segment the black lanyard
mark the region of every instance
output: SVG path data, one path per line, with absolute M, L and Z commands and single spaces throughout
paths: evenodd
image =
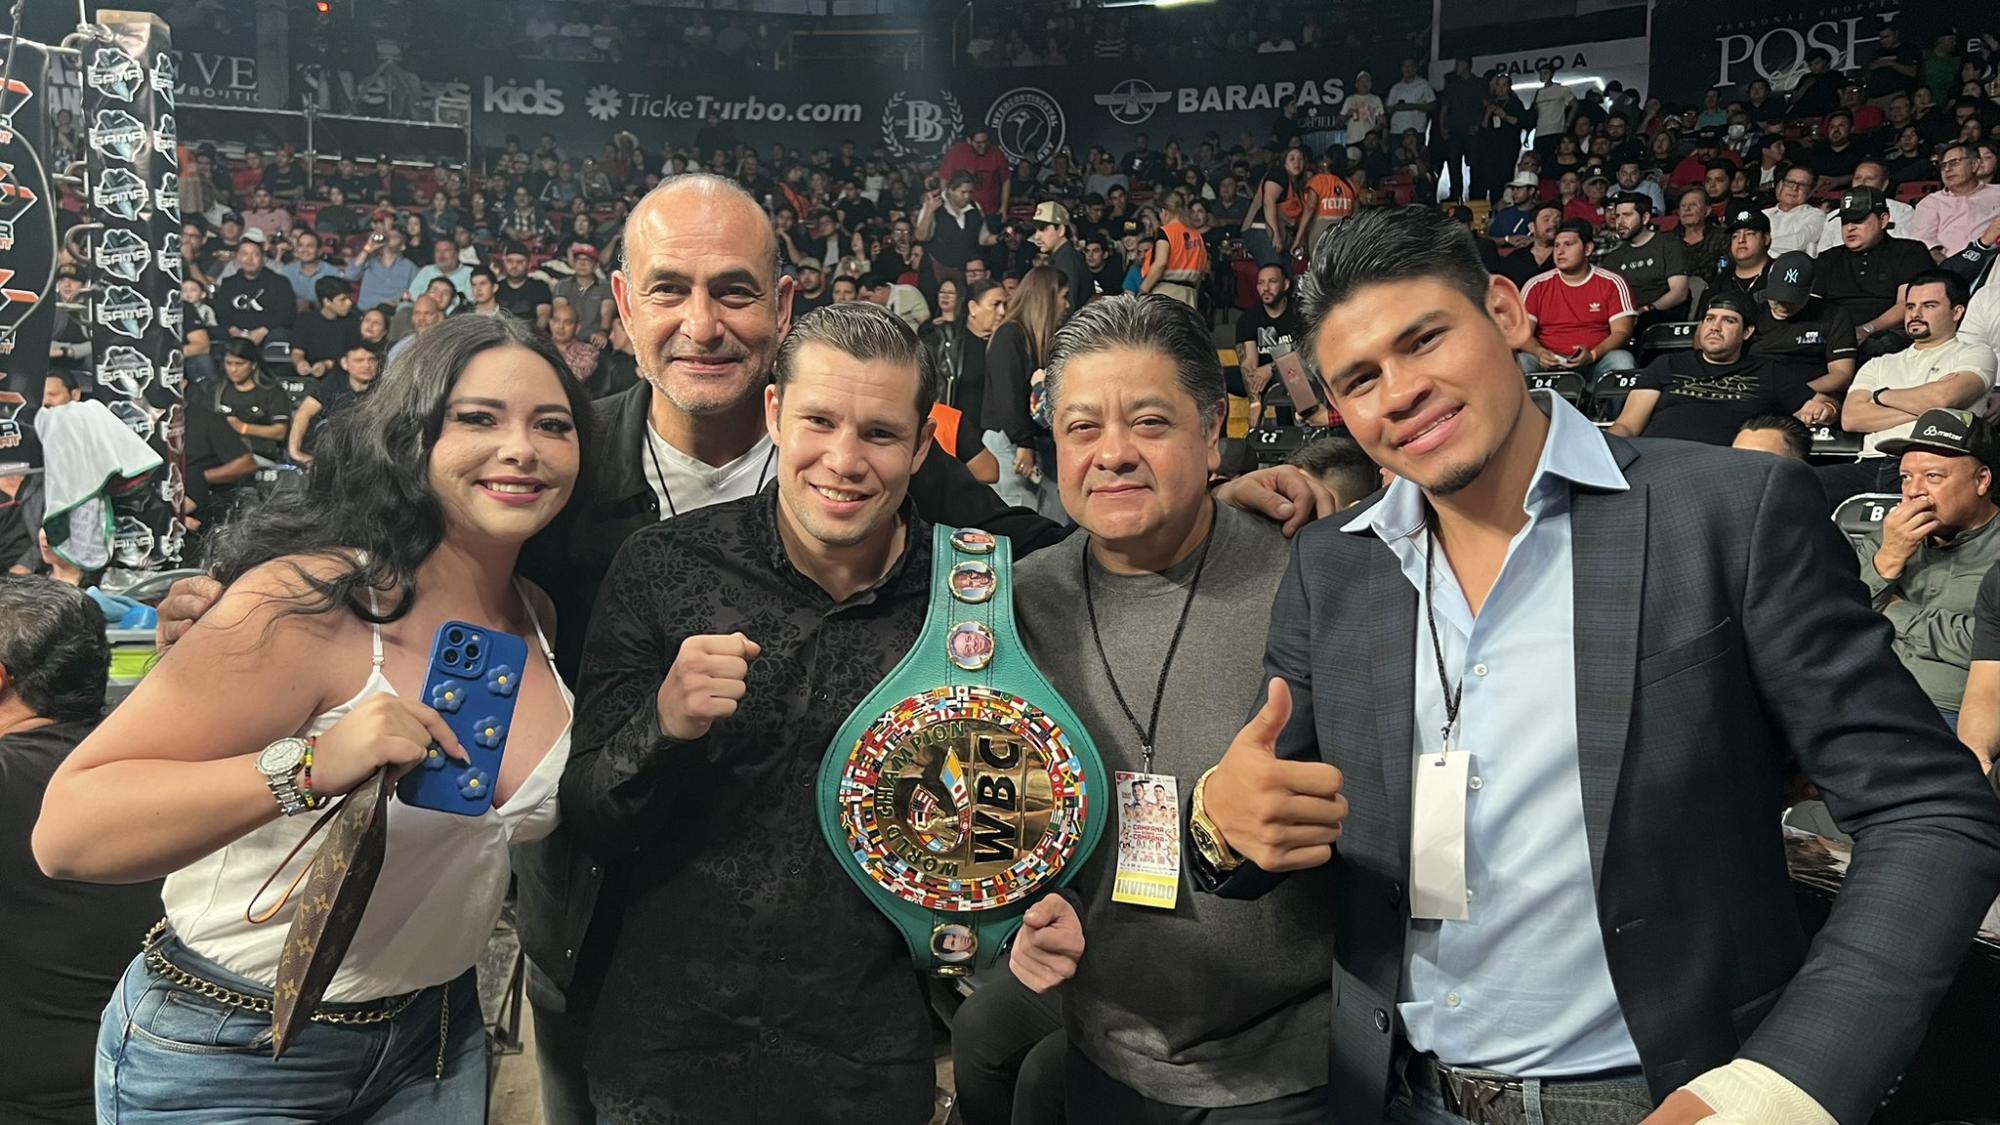
M 1083 586 L 1093 639 L 1114 697 L 1141 741 L 1144 772 L 1151 774 L 1155 742 L 1165 689 L 1174 659 L 1192 608 L 1209 551 L 1217 530 L 1212 526 L 1207 540 L 1203 544 L 1186 597 L 1162 665 L 1148 723 L 1143 729 L 1119 686 L 1101 639 L 1091 586 L 1089 549 L 1086 544 L 1083 554 Z
M 645 446 L 650 457 L 668 506 L 670 517 L 678 517 L 678 512 L 672 496 L 671 490 L 653 444 L 654 438 L 649 426 L 645 439 Z M 760 472 L 754 492 L 761 493 L 766 478 L 776 454 L 775 445 L 769 451 Z
M 1447 673 L 1433 606 L 1434 547 L 1437 533 L 1427 522 L 1426 527 L 1424 596 L 1426 615 L 1446 717 L 1441 732 L 1441 755 L 1450 751 L 1452 730 L 1458 723 L 1464 683 L 1463 674 L 1455 687 L 1450 681 Z

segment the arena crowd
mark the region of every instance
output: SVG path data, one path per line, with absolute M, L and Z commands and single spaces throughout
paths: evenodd
M 516 911 L 549 1125 L 674 1122 L 1428 1122 L 1863 1122 L 1898 1082 L 2000 884 L 2000 636 L 2000 442 L 1989 419 L 2000 345 L 1999 39 L 1890 27 L 1850 71 L 1816 50 L 1790 90 L 1759 80 L 1676 106 L 1637 89 L 1426 66 L 1351 76 L 1336 129 L 1283 103 L 1262 135 L 1158 136 L 1016 162 L 976 123 L 935 161 L 898 161 L 865 139 L 758 151 L 713 117 L 654 151 L 624 131 L 587 150 L 519 136 L 431 168 L 191 138 L 181 174 L 187 579 L 160 605 L 160 663 L 107 715 L 102 577 L 49 548 L 36 478 L 0 475 L 0 798 L 8 807 L 0 954 L 22 971 L 0 1038 L 25 1050 L 0 1078 L 7 1121 L 480 1121 L 489 1073 L 473 968 L 506 902 Z M 902 940 L 839 870 L 814 816 L 815 775 L 841 722 L 912 649 L 931 603 L 934 524 L 1005 537 L 1021 644 L 1164 833 L 1175 898 L 1136 906 L 1118 888 L 1135 859 L 1116 828 L 1063 890 L 1035 902 L 1010 950 L 959 990 L 915 973 Z M 371 778 L 473 757 L 422 690 L 432 634 L 467 620 L 527 640 L 486 816 L 391 815 L 381 875 L 317 1019 L 273 1062 L 271 1000 L 289 984 L 284 926 L 313 900 L 281 890 L 318 810 Z M 967 48 L 976 66 L 1324 48 L 1331 30 L 1290 4 L 1184 26 L 1025 4 Z M 1852 848 L 1840 905 L 1809 948 L 1782 861 L 1786 824 Z M 89 319 L 59 312 L 42 409 L 74 408 L 100 386 Z M 548 58 L 619 59 L 644 26 L 543 19 L 529 37 Z M 766 26 L 690 16 L 677 48 L 756 59 L 773 49 Z M 87 305 L 99 271 L 72 241 L 54 283 L 64 304 Z

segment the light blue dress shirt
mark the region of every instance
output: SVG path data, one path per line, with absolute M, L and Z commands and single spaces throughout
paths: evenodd
M 1568 403 L 1537 391 L 1533 401 L 1551 417 L 1549 434 L 1526 497 L 1527 524 L 1514 536 L 1496 583 L 1476 619 L 1445 555 L 1438 551 L 1432 579 L 1437 627 L 1448 677 L 1464 686 L 1455 748 L 1470 754 L 1466 815 L 1467 920 L 1411 920 L 1398 1008 L 1409 1043 L 1449 1064 L 1493 1070 L 1521 1077 L 1551 1078 L 1635 1066 L 1640 1062 L 1614 992 L 1601 934 L 1582 801 L 1576 721 L 1571 484 L 1623 491 L 1628 485 L 1599 431 Z M 1426 503 L 1417 485 L 1399 478 L 1375 507 L 1342 528 L 1349 532 L 1374 531 L 1391 549 L 1419 594 L 1412 755 L 1439 754 L 1446 707 L 1424 612 Z

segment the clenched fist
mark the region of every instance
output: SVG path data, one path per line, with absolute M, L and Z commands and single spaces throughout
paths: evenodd
M 1075 976 L 1085 945 L 1079 917 L 1072 903 L 1060 894 L 1050 894 L 1031 906 L 1023 916 L 1023 922 L 1010 952 L 1010 966 L 1016 978 L 1034 992 L 1044 993 Z
M 746 694 L 749 663 L 760 655 L 761 647 L 740 632 L 727 635 L 695 635 L 684 640 L 659 690 L 656 701 L 661 728 L 666 737 L 690 742 L 705 736 L 715 722 L 733 715 Z
M 1341 771 L 1327 763 L 1283 760 L 1276 755 L 1275 740 L 1289 719 L 1292 705 L 1287 681 L 1273 677 L 1264 707 L 1243 727 L 1216 768 L 1208 775 L 1203 787 L 1203 810 L 1231 849 L 1269 872 L 1307 869 L 1328 863 L 1348 812 Z

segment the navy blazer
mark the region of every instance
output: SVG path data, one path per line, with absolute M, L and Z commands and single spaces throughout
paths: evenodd
M 2000 885 L 2000 803 L 1891 648 L 1891 627 L 1872 610 L 1812 473 L 1794 461 L 1689 443 L 1607 438 L 1630 491 L 1572 490 L 1576 701 L 1582 793 L 1600 926 L 1620 1006 L 1656 1098 L 1738 1055 L 1765 1064 L 1802 1088 L 1841 1122 L 1865 1122 L 1907 1061 Z M 1300 534 L 1273 610 L 1265 673 L 1289 680 L 1295 710 L 1277 745 L 1281 756 L 1325 760 L 1342 768 L 1351 811 L 1335 858 L 1338 926 L 1329 1118 L 1343 1125 L 1379 1123 L 1388 1094 L 1407 919 L 1417 592 L 1374 532 L 1342 532 L 1345 519 L 1320 521 Z M 1854 842 L 1853 864 L 1830 919 L 1810 948 L 1800 923 L 1781 841 L 1785 781 L 1802 768 Z M 1260 895 L 1276 878 L 1248 864 L 1209 886 L 1230 897 Z

